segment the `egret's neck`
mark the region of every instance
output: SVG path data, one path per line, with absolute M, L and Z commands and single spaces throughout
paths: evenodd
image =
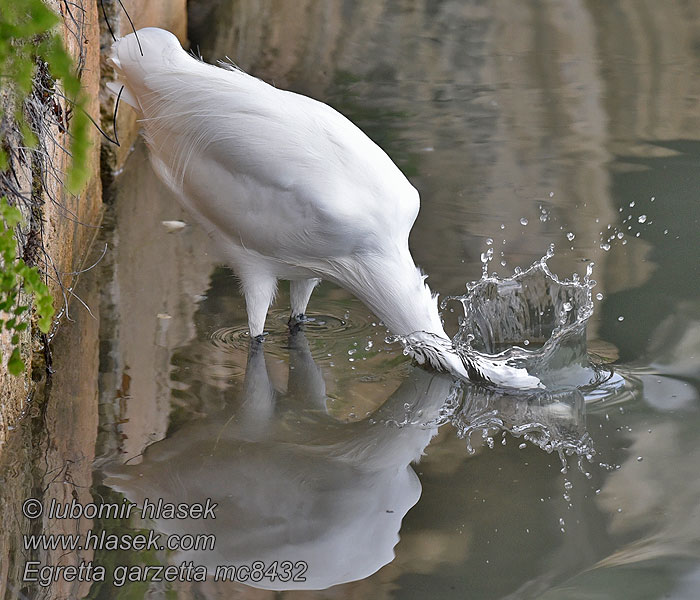
M 404 336 L 420 331 L 426 332 L 447 340 L 438 310 L 438 300 L 425 282 L 426 276 L 416 266 L 408 250 L 389 257 L 371 255 L 364 257 L 358 262 L 350 284 L 354 293 L 370 307 L 389 329 L 394 334 Z
M 449 371 L 458 376 L 467 377 L 467 372 L 461 360 L 453 350 L 451 341 L 444 331 L 438 309 L 438 300 L 425 282 L 426 277 L 416 266 L 407 248 L 389 255 L 367 254 L 339 263 L 333 263 L 332 267 L 338 270 L 337 280 L 356 295 L 379 317 L 392 333 L 408 339 L 407 350 L 420 364 L 427 363 L 438 369 Z

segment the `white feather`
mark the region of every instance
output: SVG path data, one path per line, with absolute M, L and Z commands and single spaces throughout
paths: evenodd
M 114 43 L 112 62 L 128 95 L 122 97 L 139 111 L 155 171 L 222 248 L 241 281 L 246 298 L 251 335 L 261 335 L 267 310 L 275 292 L 277 279 L 306 280 L 319 277 L 329 279 L 355 293 L 397 334 L 405 336 L 419 330 L 433 334 L 438 341 L 428 353 L 432 364 L 466 378 L 467 372 L 443 330 L 435 298 L 408 251 L 408 236 L 419 210 L 419 193 L 381 149 L 345 117 L 327 105 L 301 95 L 275 88 L 235 68 L 220 68 L 201 62 L 185 52 L 173 34 L 151 27 L 137 32 L 144 56 L 133 33 Z

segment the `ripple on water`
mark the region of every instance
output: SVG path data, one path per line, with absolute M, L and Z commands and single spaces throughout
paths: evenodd
M 318 366 L 331 371 L 335 380 L 351 374 L 356 381 L 367 384 L 394 378 L 400 379 L 401 365 L 394 364 L 397 357 L 402 356 L 401 347 L 386 342 L 387 331 L 385 326 L 359 304 L 349 309 L 347 302 L 325 300 L 323 306 L 323 312 L 309 311 L 307 320 L 303 324 L 308 351 Z M 244 375 L 245 360 L 251 341 L 246 322 L 219 328 L 210 333 L 207 343 L 215 350 L 216 362 L 233 377 L 233 369 L 228 368 L 234 364 L 239 365 L 234 376 Z M 264 347 L 266 356 L 286 362 L 290 356 L 290 343 L 288 322 L 289 312 L 283 308 L 272 308 L 268 314 Z

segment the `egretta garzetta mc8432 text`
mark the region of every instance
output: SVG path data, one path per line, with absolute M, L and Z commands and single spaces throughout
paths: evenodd
M 341 114 L 322 102 L 274 87 L 232 66 L 223 68 L 204 63 L 187 53 L 173 34 L 158 28 L 146 28 L 114 42 L 111 60 L 117 72 L 120 85 L 108 84 L 114 93 L 124 86 L 121 99 L 137 110 L 156 173 L 180 199 L 183 205 L 214 239 L 242 283 L 251 337 L 260 336 L 280 278 L 290 280 L 292 318 L 303 315 L 313 289 L 320 279 L 328 279 L 358 296 L 394 334 L 412 337 L 408 349 L 416 360 L 464 378 L 481 379 L 511 386 L 537 386 L 538 380 L 520 369 L 496 363 L 481 356 L 457 354 L 444 330 L 434 295 L 425 282 L 425 275 L 416 267 L 408 247 L 408 236 L 419 210 L 419 194 L 384 151 Z

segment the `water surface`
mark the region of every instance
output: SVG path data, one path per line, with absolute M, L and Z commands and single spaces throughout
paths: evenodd
M 328 102 L 353 120 L 387 151 L 421 192 L 422 208 L 410 239 L 414 256 L 441 295 L 461 296 L 482 271 L 481 254 L 494 249 L 488 269 L 506 277 L 540 259 L 554 242 L 550 269 L 562 277 L 583 276 L 594 261 L 593 315 L 587 326 L 587 350 L 621 378 L 603 394 L 574 381 L 565 396 L 522 398 L 461 384 L 413 366 L 366 307 L 341 289 L 323 283 L 310 302 L 311 323 L 292 335 L 286 326 L 288 299 L 285 287 L 268 318 L 269 335 L 262 351 L 249 352 L 244 304 L 231 271 L 220 264 L 208 241 L 157 182 L 139 143 L 118 180 L 104 235 L 109 251 L 93 278 L 91 306 L 99 318 L 99 424 L 93 473 L 83 450 L 82 477 L 93 480 L 92 497 L 113 501 L 162 497 L 190 503 L 216 497 L 221 506 L 216 522 L 81 522 L 111 532 L 153 527 L 167 534 L 215 533 L 215 551 L 143 554 L 96 551 L 93 560 L 109 565 L 191 561 L 204 565 L 308 560 L 307 582 L 292 584 L 169 583 L 96 584 L 40 590 L 47 597 L 271 598 L 280 589 L 332 588 L 281 593 L 298 598 L 364 598 L 577 599 L 584 598 L 695 599 L 700 587 L 699 383 L 700 377 L 698 194 L 700 187 L 700 11 L 691 3 L 630 1 L 598 2 L 302 2 L 192 1 L 190 38 L 208 62 L 228 56 L 260 78 Z M 581 463 L 571 455 L 564 474 L 559 454 L 517 428 L 538 421 L 559 438 L 584 443 Z M 22 484 L 69 494 L 76 480 L 50 477 L 48 468 L 21 477 Z M 452 301 L 444 312 L 449 331 L 455 334 L 462 305 Z M 5 498 L 5 515 L 27 491 L 19 487 Z M 187 227 L 171 233 L 162 223 L 182 219 Z M 14 556 L 10 572 L 23 562 Z

